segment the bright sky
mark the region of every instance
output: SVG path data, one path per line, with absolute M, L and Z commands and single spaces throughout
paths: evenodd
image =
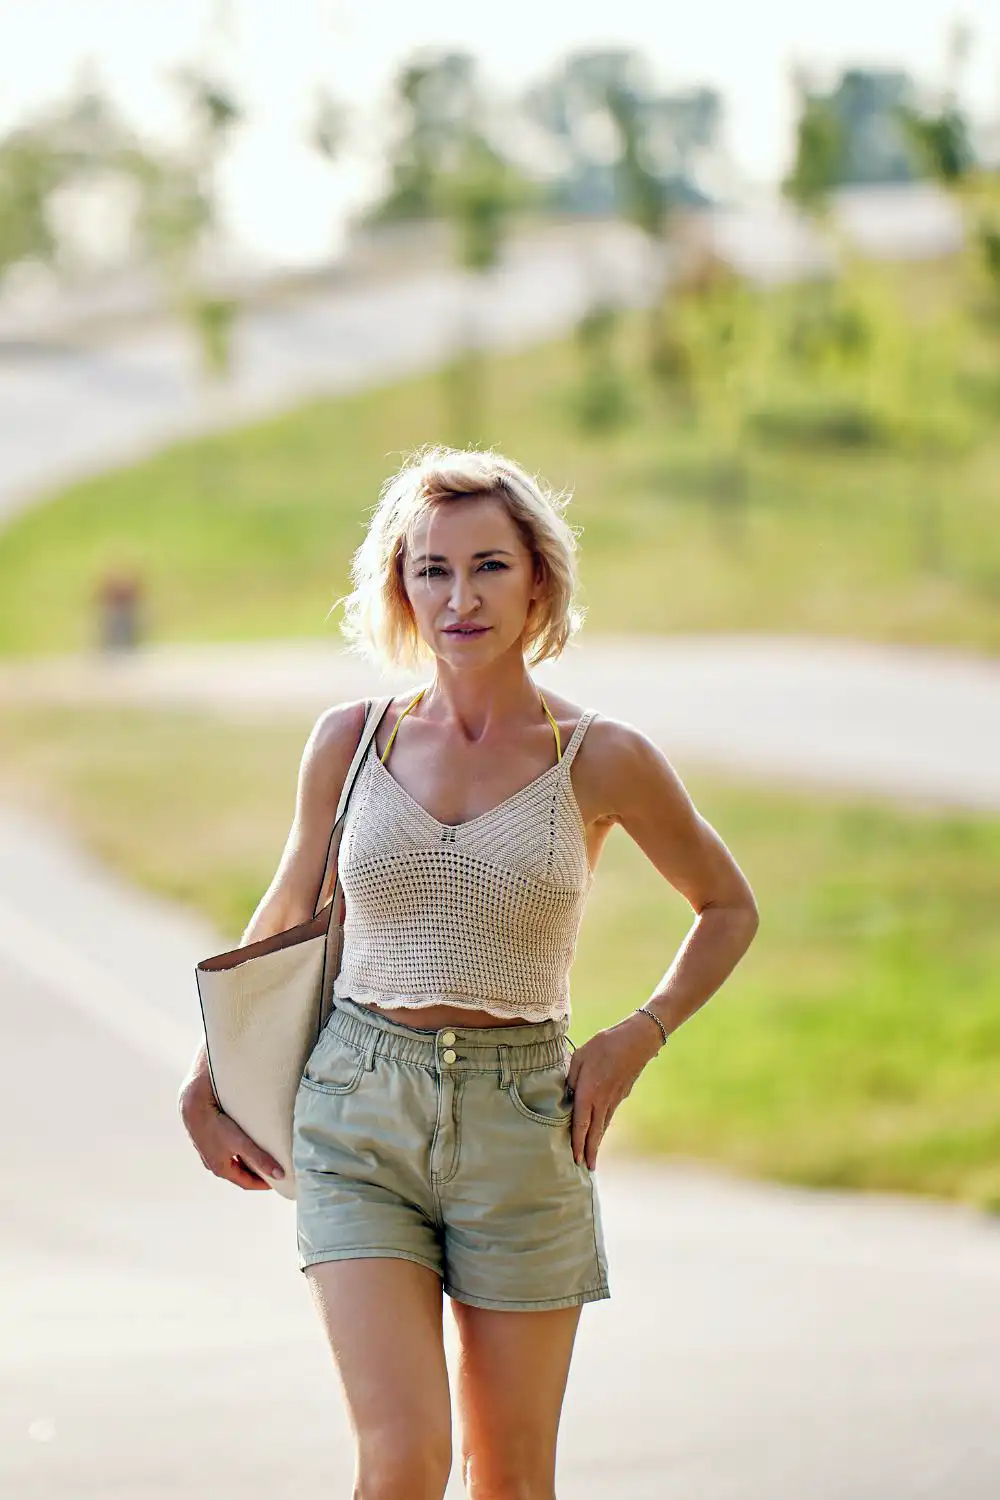
M 667 87 L 705 82 L 719 87 L 727 100 L 726 142 L 737 165 L 752 180 L 775 179 L 784 167 L 791 135 L 789 65 L 797 61 L 823 70 L 854 62 L 904 66 L 929 83 L 940 78 L 949 26 L 958 17 L 973 27 L 974 45 L 967 78 L 970 101 L 994 119 L 1000 116 L 1000 9 L 995 0 L 906 0 L 840 0 L 829 6 L 804 6 L 800 0 L 700 0 L 682 5 L 665 0 L 549 0 L 508 0 L 488 8 L 457 0 L 249 0 L 171 0 L 163 6 L 126 0 L 0 0 L 0 51 L 4 73 L 0 129 L 66 89 L 86 59 L 96 62 L 112 95 L 132 122 L 153 132 L 177 129 L 176 109 L 165 75 L 169 66 L 186 59 L 219 62 L 252 116 L 225 166 L 222 187 L 229 224 L 242 242 L 270 260 L 309 261 L 331 250 L 345 206 L 360 200 L 371 183 L 380 106 L 397 63 L 418 46 L 448 44 L 476 52 L 497 89 L 519 89 L 572 47 L 599 44 L 638 46 Z M 315 88 L 320 82 L 360 110 L 358 136 L 348 160 L 333 173 L 300 142 Z

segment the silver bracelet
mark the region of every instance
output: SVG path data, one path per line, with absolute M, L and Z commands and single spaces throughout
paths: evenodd
M 660 1031 L 665 1045 L 668 1039 L 668 1033 L 659 1017 L 650 1009 L 646 1005 L 636 1008 L 635 1013 L 641 1013 L 646 1015 L 653 1019 Z

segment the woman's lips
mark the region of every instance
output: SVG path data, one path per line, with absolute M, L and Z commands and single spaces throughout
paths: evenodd
M 447 627 L 444 633 L 457 636 L 476 636 L 485 633 L 489 627 Z

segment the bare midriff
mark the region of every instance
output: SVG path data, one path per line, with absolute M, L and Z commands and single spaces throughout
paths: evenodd
M 388 1006 L 371 1007 L 375 1012 L 404 1025 L 422 1029 L 431 1029 L 473 1027 L 494 1027 L 533 1024 L 521 1018 L 502 1018 L 486 1011 L 440 1004 L 426 1007 Z

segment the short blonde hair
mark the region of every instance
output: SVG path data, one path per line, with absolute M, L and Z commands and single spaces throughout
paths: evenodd
M 525 658 L 533 665 L 559 655 L 583 621 L 584 612 L 576 602 L 578 533 L 563 517 L 570 494 L 556 493 L 511 460 L 492 451 L 429 446 L 414 452 L 382 487 L 364 539 L 351 560 L 352 592 L 336 602 L 345 608 L 341 628 L 354 650 L 390 666 L 415 667 L 432 655 L 420 636 L 402 578 L 408 541 L 420 516 L 452 499 L 476 496 L 501 499 L 541 573 L 545 591 L 529 611 L 523 642 Z

